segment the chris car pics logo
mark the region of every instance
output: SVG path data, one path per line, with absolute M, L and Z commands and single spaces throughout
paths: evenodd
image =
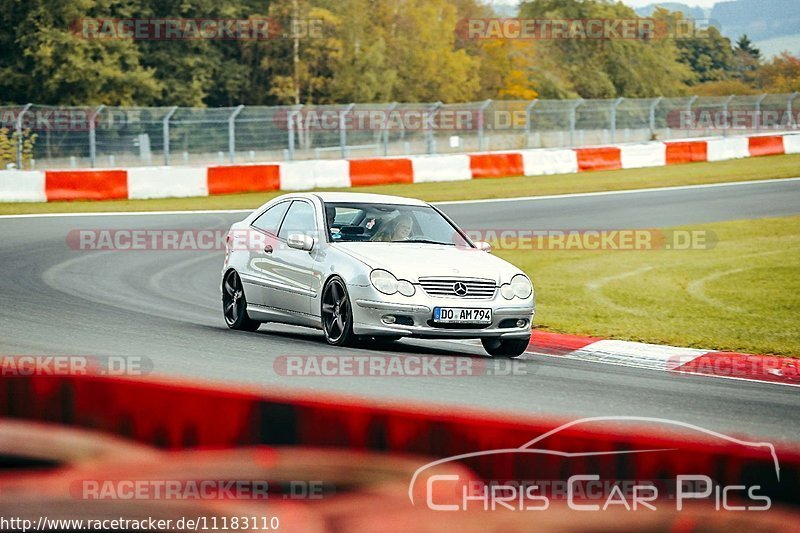
M 607 416 L 578 419 L 550 430 L 518 447 L 478 451 L 443 458 L 427 463 L 416 470 L 409 483 L 408 496 L 413 505 L 422 504 L 435 511 L 454 512 L 478 508 L 484 510 L 543 511 L 555 502 L 565 503 L 570 510 L 602 512 L 609 509 L 652 510 L 669 507 L 681 512 L 691 502 L 703 502 L 718 511 L 765 511 L 771 508 L 772 502 L 765 485 L 780 482 L 780 467 L 774 445 L 767 442 L 749 442 L 683 422 L 666 419 L 630 416 Z M 684 472 L 656 479 L 604 479 L 600 472 L 607 469 L 597 467 L 597 472 L 587 471 L 557 479 L 479 480 L 469 477 L 469 473 L 459 462 L 475 459 L 479 464 L 496 458 L 507 463 L 520 463 L 528 457 L 542 456 L 566 460 L 592 458 L 582 464 L 599 464 L 605 458 L 619 462 L 621 456 L 666 453 L 686 454 L 685 450 L 671 446 L 640 449 L 608 450 L 571 452 L 542 447 L 544 440 L 570 428 L 598 422 L 635 422 L 661 425 L 684 431 L 696 432 L 704 440 L 711 438 L 727 445 L 737 446 L 765 452 L 764 459 L 773 465 L 775 478 L 732 484 L 719 483 L 712 478 L 713 469 Z

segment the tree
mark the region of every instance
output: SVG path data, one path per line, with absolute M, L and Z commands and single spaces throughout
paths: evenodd
M 718 96 L 741 95 L 751 95 L 763 92 L 744 82 L 738 79 L 727 79 L 723 80 L 711 81 L 694 86 L 691 93 L 700 96 Z
M 480 87 L 480 83 L 477 77 L 479 61 L 464 50 L 455 48 L 457 13 L 455 7 L 446 0 L 408 0 L 400 4 L 392 2 L 387 14 L 389 19 L 386 24 L 387 60 L 389 67 L 397 72 L 397 79 L 393 93 L 393 100 L 431 102 L 439 100 L 446 102 L 456 102 L 474 99 Z
M 0 170 L 5 169 L 10 165 L 16 166 L 18 145 L 21 137 L 22 143 L 20 152 L 22 168 L 29 168 L 33 157 L 33 151 L 38 135 L 28 130 L 23 130 L 20 135 L 17 131 L 13 131 L 7 128 L 0 128 Z
M 503 65 L 501 77 L 502 84 L 494 93 L 501 99 L 532 100 L 540 95 L 535 88 L 536 84 L 534 80 L 536 69 L 532 48 L 533 44 L 529 42 L 519 41 L 511 41 L 504 49 L 506 61 Z
M 258 76 L 259 72 L 253 70 L 252 57 L 244 58 L 244 47 L 250 44 L 257 46 L 269 46 L 271 42 L 240 40 L 181 39 L 177 40 L 140 40 L 134 42 L 141 52 L 141 64 L 154 71 L 163 88 L 158 105 L 205 106 L 233 106 L 242 103 L 269 103 L 267 80 Z M 267 18 L 264 2 L 255 0 L 169 0 L 127 0 L 134 7 L 128 16 L 146 19 L 182 18 L 187 19 L 230 19 Z M 102 15 L 118 17 L 119 10 L 115 9 Z
M 338 34 L 342 25 L 340 17 L 326 9 L 299 2 L 277 2 L 270 7 L 270 17 L 279 21 L 280 27 L 289 32 L 290 38 L 274 40 L 266 52 L 266 60 L 262 65 L 269 69 L 271 86 L 268 92 L 281 104 L 294 104 L 298 102 L 306 104 L 319 103 L 332 103 L 331 95 L 333 82 L 342 51 L 342 44 Z M 308 30 L 308 25 L 312 20 L 318 22 L 324 30 L 321 35 L 301 35 Z
M 675 43 L 678 50 L 678 60 L 690 67 L 696 76 L 695 82 L 703 83 L 728 79 L 736 73 L 736 63 L 733 49 L 730 40 L 722 35 L 716 27 L 711 26 L 700 34 L 696 34 L 676 39 Z M 670 28 L 677 28 L 683 22 L 683 14 L 679 12 L 671 12 L 659 8 L 653 13 L 653 18 L 662 21 Z
M 335 69 L 336 73 L 332 82 L 331 95 L 333 101 L 344 102 L 387 102 L 393 99 L 398 70 L 389 64 L 390 46 L 387 42 L 387 30 L 388 18 L 385 13 L 388 6 L 385 2 L 375 3 L 362 0 L 338 0 L 329 3 L 326 8 L 336 12 L 345 23 L 341 25 L 338 35 L 341 45 L 341 49 Z
M 493 98 L 530 100 L 539 96 L 534 78 L 537 67 L 534 48 L 535 43 L 531 41 L 500 39 L 479 39 L 469 38 L 466 28 L 469 20 L 497 18 L 497 14 L 491 6 L 472 0 L 451 0 L 457 10 L 457 19 L 455 49 L 464 51 L 477 61 L 477 77 L 479 88 L 475 98 L 482 100 Z
M 476 75 L 481 61 L 456 45 L 454 30 L 458 12 L 448 0 L 409 0 L 401 4 L 391 0 L 316 0 L 317 7 L 301 3 L 300 8 L 303 17 L 319 17 L 325 20 L 325 35 L 323 39 L 305 39 L 300 42 L 298 57 L 300 94 L 302 103 L 388 102 L 393 100 L 411 102 L 442 100 L 448 102 L 474 99 L 481 87 Z M 273 95 L 282 103 L 293 103 L 293 68 L 286 59 L 293 56 L 288 46 L 280 43 L 267 54 Z M 289 5 L 286 0 L 273 3 L 271 13 L 285 13 Z
M 158 100 L 162 89 L 154 70 L 141 65 L 141 52 L 133 41 L 124 39 L 88 39 L 83 36 L 80 25 L 77 29 L 72 24 L 84 17 L 107 16 L 114 8 L 120 16 L 130 15 L 130 11 L 113 0 L 28 0 L 24 2 L 13 0 L 0 0 L 0 43 L 4 52 L 0 57 L 0 92 L 4 100 L 12 102 L 32 102 L 48 104 L 95 105 L 102 104 L 115 105 L 151 104 Z
M 737 75 L 745 84 L 754 84 L 754 72 L 759 68 L 761 61 L 760 51 L 754 47 L 749 39 L 746 35 L 742 35 L 737 42 L 735 52 Z
M 800 58 L 796 57 L 785 51 L 762 66 L 755 73 L 755 78 L 759 86 L 766 92 L 785 93 L 800 92 Z
M 536 80 L 541 94 L 546 97 L 560 97 L 576 95 L 586 98 L 641 97 L 682 94 L 686 89 L 686 84 L 695 78 L 689 67 L 678 61 L 678 51 L 672 39 L 622 39 L 616 38 L 594 39 L 562 38 L 538 41 L 536 48 L 537 64 L 550 67 L 539 71 Z M 632 8 L 619 3 L 614 4 L 597 0 L 535 0 L 521 4 L 520 17 L 557 20 L 621 20 L 638 18 Z
M 495 38 L 477 39 L 458 33 L 459 21 L 497 17 L 491 6 L 477 0 L 0 0 L 0 99 L 15 103 L 33 102 L 57 105 L 218 106 L 366 102 L 462 102 L 480 99 L 587 98 L 642 97 L 685 94 L 688 86 L 736 79 L 748 86 L 755 83 L 792 88 L 791 60 L 760 72 L 760 53 L 744 35 L 734 52 L 729 41 L 712 28 L 707 38 L 673 39 L 587 39 L 571 38 L 532 40 Z M 128 37 L 89 39 L 71 26 L 83 18 L 126 19 L 267 19 L 279 21 L 282 29 L 291 30 L 293 22 L 322 24 L 322 35 L 284 36 L 266 41 L 201 39 L 139 40 Z M 634 10 L 612 0 L 531 0 L 521 4 L 521 18 L 616 21 L 637 18 Z M 669 21 L 682 16 L 658 9 L 654 17 Z
M 736 44 L 736 49 L 747 54 L 752 57 L 753 60 L 757 62 L 761 62 L 761 54 L 759 49 L 755 47 L 745 33 L 739 39 Z

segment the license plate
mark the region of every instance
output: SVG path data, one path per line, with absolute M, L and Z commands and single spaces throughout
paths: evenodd
M 491 309 L 477 308 L 462 308 L 440 307 L 434 307 L 433 321 L 439 323 L 463 323 L 467 324 L 471 323 L 484 324 L 492 323 L 492 314 Z

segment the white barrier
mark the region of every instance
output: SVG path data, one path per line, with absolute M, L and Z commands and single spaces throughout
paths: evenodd
M 414 183 L 455 181 L 472 179 L 471 161 L 477 168 L 496 158 L 504 174 L 519 174 L 519 158 L 489 157 L 485 155 L 521 154 L 523 175 L 529 176 L 576 173 L 579 169 L 577 149 L 526 149 L 517 151 L 491 152 L 480 154 L 455 154 L 391 158 L 402 163 L 403 179 L 407 176 L 409 163 Z M 211 183 L 214 194 L 234 193 L 275 188 L 275 170 L 279 173 L 281 190 L 309 190 L 317 188 L 347 188 L 351 186 L 351 160 L 335 159 L 259 164 L 255 172 L 247 173 L 248 164 L 213 170 Z M 128 198 L 137 199 L 208 196 L 210 168 L 174 167 L 140 167 L 128 169 L 84 169 L 66 173 L 87 172 L 94 180 L 113 179 L 119 190 L 119 179 L 124 172 L 127 177 Z M 48 202 L 47 171 L 0 171 L 0 202 Z M 667 142 L 619 144 L 621 168 L 657 167 L 666 165 Z M 738 136 L 723 138 L 685 139 L 692 142 L 704 143 L 707 148 L 705 161 L 719 161 L 750 157 L 751 137 Z M 800 133 L 782 133 L 785 154 L 800 154 Z M 373 181 L 394 181 L 398 170 L 391 165 L 377 165 L 379 175 Z M 690 159 L 687 149 L 677 147 L 672 159 L 673 163 Z M 769 139 L 764 147 L 753 141 L 755 153 L 774 152 L 774 143 Z M 63 199 L 59 184 L 52 184 L 51 201 Z M 97 198 L 91 191 L 83 191 L 75 198 Z M 107 177 L 101 175 L 109 170 Z M 474 175 L 481 175 L 482 169 Z
M 315 187 L 321 188 L 326 187 L 351 187 L 349 163 L 347 160 L 318 160 L 313 167 Z
M 178 197 L 208 196 L 207 177 L 207 169 L 203 167 L 162 167 L 139 167 L 128 169 L 128 194 L 130 199 L 144 199 Z
M 577 154 L 574 150 L 566 149 L 530 149 L 521 151 L 523 162 L 524 175 L 528 176 L 573 173 L 578 172 L 578 165 Z
M 471 179 L 470 160 L 469 155 L 448 155 L 446 156 L 429 156 L 411 157 L 414 183 L 452 181 L 467 180 Z
M 309 190 L 314 188 L 314 161 L 295 161 L 280 164 L 280 190 Z
M 280 163 L 280 190 L 306 190 L 324 187 L 350 187 L 349 164 L 348 160 L 314 160 L 310 161 L 299 161 Z
M 747 137 L 729 137 L 727 138 L 710 138 L 706 140 L 707 144 L 707 161 L 720 161 L 733 159 L 750 157 L 749 148 L 749 141 Z
M 13 171 L 0 171 L 0 202 L 47 202 L 45 190 L 45 173 L 42 171 Z
M 785 154 L 796 154 L 800 153 L 800 133 L 795 134 L 791 134 L 783 136 L 784 150 Z
M 623 169 L 632 168 L 657 167 L 666 165 L 666 145 L 662 142 L 654 142 L 650 143 L 621 145 L 620 150 L 621 164 Z

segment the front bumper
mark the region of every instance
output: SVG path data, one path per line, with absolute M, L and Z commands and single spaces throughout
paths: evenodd
M 505 300 L 497 291 L 493 299 L 469 299 L 429 296 L 417 285 L 415 296 L 407 297 L 397 294 L 389 296 L 383 294 L 371 287 L 347 285 L 353 309 L 353 330 L 356 335 L 392 336 L 430 338 L 480 338 L 484 337 L 517 338 L 528 338 L 531 333 L 531 325 L 535 310 L 534 296 L 524 300 Z M 433 307 L 465 307 L 488 308 L 492 310 L 492 323 L 478 326 L 432 325 Z M 383 319 L 389 315 L 402 319 L 402 323 L 386 324 Z M 517 327 L 514 323 L 518 320 L 525 320 L 525 326 Z

